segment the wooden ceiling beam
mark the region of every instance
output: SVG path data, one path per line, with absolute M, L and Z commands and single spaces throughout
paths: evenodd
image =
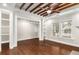
M 54 10 L 58 8 L 62 7 L 69 4 L 70 3 L 65 3 L 63 4 L 58 4 L 60 5 L 52 10 Z M 45 10 L 44 10 L 45 12 L 47 11 Z M 53 13 L 53 12 L 54 11 L 50 12 Z
M 29 3 L 31 4 L 24 10 L 27 11 L 33 4 L 34 3 Z
M 47 11 L 49 8 L 47 8 L 49 7 L 45 8 L 41 11 L 37 13 L 38 15 L 42 13 Z
M 60 11 L 68 8 L 74 6 L 78 4 L 76 3 L 71 3 L 67 4 L 61 7 L 56 9 L 56 11 Z M 54 13 L 53 11 L 51 14 Z
M 54 9 L 53 10 L 55 10 L 59 8 L 63 7 L 71 3 L 65 3 L 61 5 Z M 53 13 L 54 13 L 52 10 L 51 15 Z
M 57 8 L 60 7 L 58 6 L 62 4 L 63 3 L 58 3 L 55 5 L 50 6 L 51 9 L 52 7 L 52 11 Z M 44 10 L 46 11 L 40 13 L 41 14 L 43 15 L 44 13 L 48 13 L 46 12 L 48 10 Z M 54 12 L 56 12 L 55 10 Z
M 36 13 L 43 9 L 44 8 L 48 7 L 53 3 L 49 3 L 47 4 L 41 8 L 34 12 L 35 13 Z
M 79 3 L 65 3 L 67 4 L 63 4 L 59 6 L 59 7 L 54 10 L 59 11 L 60 11 L 68 8 L 76 5 L 79 4 Z M 44 15 L 47 13 L 45 13 L 41 15 L 46 16 L 48 15 Z M 51 14 L 54 13 L 53 11 Z
M 59 5 L 61 5 L 63 3 L 59 3 L 54 6 L 51 7 L 54 9 L 55 9 L 59 7 Z M 42 13 L 47 11 L 49 8 L 46 9 L 38 13 L 38 15 Z
M 59 7 L 59 5 L 63 4 L 61 3 L 57 3 L 49 7 L 52 9 L 53 10 L 54 10 Z
M 41 14 L 39 15 L 43 15 L 47 13 L 48 12 L 45 12 Z
M 40 6 L 44 4 L 45 3 L 41 3 L 39 4 L 29 12 L 32 12 L 36 9 L 40 7 Z
M 43 17 L 48 15 L 49 14 L 45 14 L 41 16 L 43 16 Z
M 59 8 L 55 10 L 60 11 L 68 8 L 74 6 L 78 4 L 79 3 L 73 3 L 69 4 L 60 8 Z
M 45 12 L 47 11 L 43 12 L 39 15 L 42 15 L 48 12 Z
M 64 3 L 60 5 L 59 5 L 58 9 L 59 8 L 66 5 L 71 4 L 69 3 Z
M 56 9 L 63 7 L 70 4 L 71 3 L 66 3 L 61 5 L 60 3 L 60 6 L 56 7 L 52 10 L 51 14 L 54 13 L 56 13 L 56 12 L 55 11 Z M 58 9 L 57 12 L 58 10 L 57 14 L 58 12 L 59 14 L 59 10 Z
M 25 4 L 26 3 L 22 3 L 22 6 L 21 4 L 20 9 L 22 9 Z

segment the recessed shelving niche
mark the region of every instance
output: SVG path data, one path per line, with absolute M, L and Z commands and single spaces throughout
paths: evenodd
M 7 13 L 2 12 L 1 15 L 1 22 L 0 20 L 1 24 L 1 39 L 2 43 L 4 41 L 9 41 L 10 35 L 9 36 L 10 30 L 10 25 L 9 14 Z

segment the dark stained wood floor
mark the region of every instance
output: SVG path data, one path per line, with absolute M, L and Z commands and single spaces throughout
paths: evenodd
M 69 55 L 70 54 L 72 50 L 76 50 L 79 51 L 79 48 L 69 46 L 58 43 L 49 41 L 48 40 L 42 41 L 37 40 L 39 39 L 29 39 L 31 40 L 27 40 L 18 42 L 18 47 L 11 50 L 10 50 L 8 46 L 10 44 L 6 43 L 8 44 L 3 44 L 2 47 L 2 53 L 1 51 L 0 55 L 67 55 L 68 54 Z

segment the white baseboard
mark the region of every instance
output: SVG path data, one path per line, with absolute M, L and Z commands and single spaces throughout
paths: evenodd
M 18 39 L 18 41 L 28 40 L 29 39 L 34 39 L 32 38 L 25 38 L 23 39 Z M 0 43 L 9 43 L 9 41 L 3 41 Z
M 30 39 L 34 39 L 32 38 L 24 38 L 22 39 L 18 39 L 18 41 L 29 40 Z

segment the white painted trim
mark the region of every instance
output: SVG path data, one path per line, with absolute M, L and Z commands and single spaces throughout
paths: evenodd
M 39 26 L 39 40 L 41 40 L 41 21 L 40 19 Z
M 77 47 L 79 47 L 79 43 L 77 41 L 70 39 L 59 38 L 55 37 L 57 38 L 50 38 L 52 39 L 46 38 L 46 40 L 47 40 L 60 43 L 72 46 Z M 70 41 L 67 40 L 72 40 Z
M 17 15 L 14 15 L 14 47 L 17 47 Z
M 34 38 L 25 38 L 21 39 L 16 40 L 18 41 L 21 41 L 33 39 Z M 9 41 L 2 41 L 1 43 L 3 44 L 4 43 L 9 43 Z M 18 46 L 13 46 L 16 47 Z M 36 36 L 36 38 L 37 38 L 37 37 Z M 16 43 L 17 43 L 17 42 L 16 41 Z
M 1 45 L 1 22 L 0 24 L 0 53 L 2 48 Z M 0 11 L 0 23 L 1 21 L 1 9 Z
M 39 40 L 44 40 L 43 33 L 44 29 L 43 31 L 43 19 L 41 19 L 39 25 Z
M 21 39 L 16 40 L 18 41 L 21 41 L 33 39 L 34 38 L 25 38 Z
M 10 12 L 10 41 L 9 39 L 10 43 L 9 44 L 9 48 L 11 49 L 15 48 L 12 46 L 14 45 L 13 42 L 14 38 L 13 40 L 13 12 Z

